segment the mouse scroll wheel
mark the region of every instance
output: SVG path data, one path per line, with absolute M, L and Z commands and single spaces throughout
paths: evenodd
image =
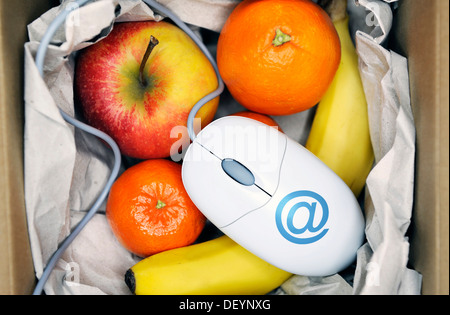
M 239 183 L 246 186 L 252 186 L 255 182 L 255 178 L 252 172 L 246 167 L 236 160 L 227 158 L 228 159 L 223 159 L 221 165 L 226 174 Z

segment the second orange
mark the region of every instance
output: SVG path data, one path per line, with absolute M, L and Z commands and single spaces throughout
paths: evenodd
M 309 109 L 318 103 L 332 82 L 340 62 L 340 40 L 331 19 L 323 9 L 310 0 L 244 0 L 231 13 L 220 34 L 217 50 L 217 61 L 222 78 L 233 97 L 242 105 L 250 110 L 269 115 L 289 115 Z

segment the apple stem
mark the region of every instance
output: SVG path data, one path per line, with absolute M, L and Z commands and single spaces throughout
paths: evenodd
M 155 37 L 151 35 L 150 40 L 148 46 L 141 63 L 140 66 L 139 72 L 139 76 L 140 82 L 142 86 L 147 86 L 147 81 L 144 76 L 144 70 L 149 57 L 151 53 L 155 46 L 156 46 L 160 43 L 159 42 Z

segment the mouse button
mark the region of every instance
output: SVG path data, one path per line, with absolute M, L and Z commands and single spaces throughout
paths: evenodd
M 285 152 L 287 143 L 287 138 L 285 134 L 279 132 L 275 129 L 271 127 L 268 127 L 267 132 L 264 136 L 258 138 L 255 142 L 256 145 L 250 144 L 249 149 L 244 156 L 237 152 L 236 159 L 246 166 L 255 176 L 255 184 L 262 188 L 271 195 L 273 195 L 277 189 L 279 182 L 281 166 L 283 162 Z
M 287 138 L 285 134 L 280 132 L 275 128 L 249 118 L 232 116 L 234 117 L 224 117 L 212 122 L 203 129 L 198 135 L 195 141 L 199 143 L 208 150 L 214 153 L 219 159 L 232 159 L 242 164 L 254 175 L 256 184 L 269 194 L 275 193 L 279 182 L 279 174 L 285 151 Z
M 246 155 L 248 150 L 255 149 L 253 148 L 257 143 L 257 139 L 265 137 L 267 133 L 267 129 L 270 128 L 275 132 L 279 132 L 274 128 L 270 127 L 267 125 L 249 118 L 233 116 L 234 117 L 227 116 L 216 120 L 207 125 L 197 136 L 195 140 L 197 142 L 221 158 L 234 158 L 236 154 L 240 153 Z
M 314 195 L 318 195 L 327 200 L 329 195 L 335 191 L 339 191 L 338 187 L 342 187 L 342 181 L 334 172 L 312 153 L 300 144 L 290 139 L 289 138 L 287 145 L 285 156 L 280 172 L 280 183 L 276 194 L 272 197 L 276 198 L 280 197 L 280 194 L 298 192 L 312 193 Z M 307 198 L 309 202 L 314 201 L 315 197 Z
M 221 164 L 223 169 L 227 175 L 228 175 L 237 182 L 245 186 L 250 186 L 254 185 L 255 181 L 255 178 L 251 171 L 243 165 L 237 161 L 233 159 L 224 159 Z
M 225 226 L 255 209 L 260 207 L 269 201 L 270 197 L 254 185 L 250 186 L 245 186 L 237 182 L 224 172 L 221 165 L 222 161 L 199 144 L 194 142 L 188 149 L 184 158 L 182 168 L 182 179 L 186 190 L 191 199 L 200 211 L 214 224 L 219 227 Z
M 223 118 L 213 121 L 201 130 L 195 139 L 194 143 L 197 143 L 210 152 L 214 152 L 215 155 L 221 159 L 223 158 L 223 153 L 224 139 L 226 131 L 226 128 L 222 121 Z
M 220 161 L 220 158 L 214 155 L 213 153 L 196 141 L 194 141 L 188 148 L 187 152 L 183 158 L 183 166 L 187 161 L 191 167 L 200 168 L 199 171 L 203 166 L 203 162 Z

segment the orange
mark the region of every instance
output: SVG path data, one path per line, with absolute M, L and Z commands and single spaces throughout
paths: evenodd
M 276 121 L 270 117 L 266 115 L 250 111 L 240 111 L 242 112 L 235 113 L 229 116 L 237 116 L 249 118 L 256 120 L 270 126 L 275 128 L 282 132 L 284 132 L 283 131 Z
M 183 185 L 181 175 L 181 166 L 174 162 L 163 159 L 155 159 L 142 162 L 127 169 L 114 183 L 107 200 L 106 213 L 108 221 L 115 236 L 124 247 L 138 256 L 145 257 L 167 250 L 190 245 L 197 239 L 204 227 L 207 218 L 198 210 L 189 197 Z
M 319 102 L 332 82 L 339 65 L 341 54 L 339 37 L 331 19 L 323 9 L 310 0 L 244 0 L 232 12 L 226 22 L 219 37 L 217 49 L 217 61 L 220 73 L 227 87 L 234 98 L 247 109 L 269 115 L 289 115 L 309 109 Z

